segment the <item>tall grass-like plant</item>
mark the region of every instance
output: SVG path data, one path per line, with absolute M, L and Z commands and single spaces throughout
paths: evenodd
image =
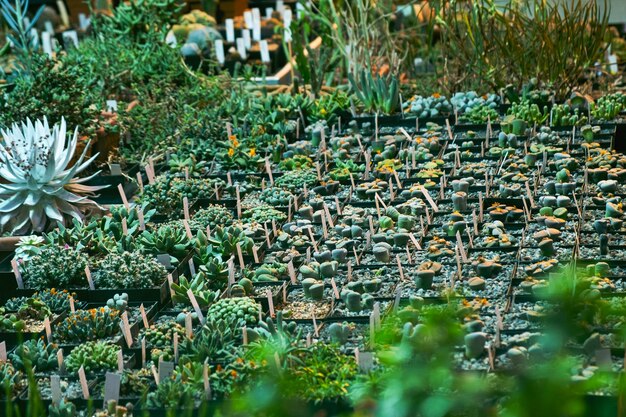
M 354 0 L 346 1 L 322 0 L 308 9 L 308 16 L 321 27 L 322 36 L 329 39 L 337 52 L 341 54 L 345 74 L 354 73 L 362 68 L 369 70 L 388 65 L 392 70 L 399 67 L 402 60 L 402 50 L 398 48 L 398 43 L 390 28 L 390 22 L 392 18 L 392 3 L 388 0 Z
M 497 90 L 511 84 L 521 89 L 523 83 L 533 78 L 552 85 L 560 98 L 565 97 L 586 71 L 603 58 L 603 54 L 606 47 L 603 41 L 608 25 L 608 9 L 606 0 L 602 9 L 595 0 L 558 0 L 550 2 L 542 0 L 510 1 L 501 6 L 495 0 L 459 1 L 439 2 L 437 20 L 442 29 L 442 49 L 447 61 L 442 82 L 452 84 L 452 89 L 463 89 L 477 80 L 490 84 L 491 88 Z
M 0 5 L 2 9 L 2 16 L 8 27 L 7 39 L 11 42 L 22 71 L 30 72 L 30 56 L 33 50 L 33 44 L 30 32 L 35 26 L 40 16 L 44 9 L 42 5 L 32 18 L 27 26 L 25 22 L 29 4 L 29 0 L 15 0 L 14 4 L 7 0 L 0 0 Z

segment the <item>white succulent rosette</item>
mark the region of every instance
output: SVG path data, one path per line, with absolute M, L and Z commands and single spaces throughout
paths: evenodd
M 0 145 L 0 192 L 0 231 L 19 235 L 31 232 L 42 232 L 58 222 L 64 224 L 73 217 L 82 221 L 86 212 L 101 209 L 99 205 L 85 196 L 104 188 L 104 186 L 88 186 L 83 183 L 97 175 L 99 171 L 85 178 L 76 178 L 76 175 L 86 169 L 96 158 L 97 154 L 85 160 L 88 144 L 74 165 L 69 166 L 75 152 L 78 140 L 78 127 L 69 141 L 66 132 L 66 124 L 64 118 L 50 130 L 45 116 L 43 121 L 38 120 L 33 124 L 29 118 L 19 126 L 16 122 L 9 130 L 2 130 L 2 141 Z

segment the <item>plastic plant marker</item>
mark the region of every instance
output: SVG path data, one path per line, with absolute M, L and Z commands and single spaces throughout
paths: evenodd
M 399 270 L 399 274 L 401 282 L 402 281 L 404 281 L 404 272 L 402 266 L 402 265 L 399 254 L 396 254 L 396 259 Z
M 109 372 L 107 372 L 105 378 L 104 397 L 104 401 L 103 408 L 105 408 L 109 401 L 118 401 L 120 396 L 121 376 L 120 374 Z
M 49 317 L 45 317 L 44 322 L 43 321 L 46 336 L 46 340 L 50 343 L 52 342 L 52 334 L 51 323 Z
M 268 302 L 269 308 L 269 312 L 271 317 L 275 317 L 274 305 L 273 301 L 273 297 L 271 289 L 268 288 L 266 291 L 266 295 Z
M 458 249 L 462 259 L 463 263 L 467 263 L 468 261 L 467 255 L 466 252 L 460 233 L 460 231 L 457 231 L 456 236 L 456 241 Z
M 167 379 L 172 373 L 174 369 L 174 362 L 168 361 L 160 361 L 159 364 L 158 372 L 159 378 L 161 381 Z
M 240 267 L 242 270 L 245 269 L 245 264 L 243 255 L 240 243 L 238 241 L 236 244 L 236 249 L 238 257 Z
M 62 398 L 62 391 L 60 381 L 60 376 L 58 375 L 51 375 L 50 378 L 50 384 L 52 404 L 57 405 L 59 404 Z
M 90 270 L 88 264 L 85 268 L 85 273 L 88 283 L 90 291 L 91 290 L 95 290 L 95 287 Z
M 124 368 L 124 361 L 123 352 L 121 348 L 118 351 L 117 360 L 118 368 L 118 372 L 123 372 Z
M 145 337 L 142 337 L 141 344 L 141 359 L 142 367 L 144 367 L 146 363 L 147 356 L 146 351 L 146 342 Z
M 24 289 L 24 286 L 23 279 L 16 260 L 12 258 L 11 262 L 12 268 L 16 281 L 18 289 Z
M 331 284 L 334 294 L 334 295 L 336 299 L 340 299 L 340 295 L 334 278 L 335 277 L 331 278 Z
M 89 400 L 90 396 L 88 385 L 85 373 L 84 366 L 83 368 L 82 364 L 78 371 L 78 374 L 81 387 L 82 391 L 83 397 L 85 400 Z
M 179 353 L 179 338 L 178 333 L 174 332 L 173 337 L 173 342 L 174 358 L 174 362 L 177 363 L 178 363 Z
M 139 223 L 140 223 L 139 228 L 140 231 L 144 231 L 145 229 L 145 222 L 144 215 L 143 211 L 141 207 L 137 207 L 137 212 Z
M 148 320 L 144 306 L 144 304 L 142 303 L 139 308 L 143 323 L 145 329 L 149 327 L 149 323 Z
M 209 366 L 207 361 L 205 361 L 203 365 L 203 380 L 205 392 L 207 400 L 211 400 L 212 398 L 212 394 L 210 385 L 209 374 Z
M 291 259 L 287 265 L 288 271 L 288 272 L 291 282 L 294 286 L 296 283 L 296 275 L 294 266 L 292 261 Z
M 186 317 L 185 315 L 185 326 L 186 334 L 187 338 L 192 338 L 193 334 L 193 330 L 192 317 L 190 313 L 187 313 Z
M 130 206 L 125 192 L 122 184 L 118 184 L 118 190 L 125 208 L 128 210 L 130 209 Z
M 123 334 L 126 342 L 129 348 L 132 346 L 133 342 L 132 336 L 130 328 L 128 314 L 127 312 L 123 312 L 121 315 L 121 320 L 120 324 L 122 328 Z
M 269 158 L 265 158 L 265 166 L 266 172 L 269 178 L 270 182 L 270 184 L 274 185 L 274 181 L 273 177 L 270 163 Z

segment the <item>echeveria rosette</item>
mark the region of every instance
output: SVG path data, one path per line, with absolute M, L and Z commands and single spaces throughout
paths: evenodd
M 89 144 L 85 148 L 75 164 L 69 167 L 78 143 L 78 127 L 69 141 L 66 135 L 66 124 L 64 118 L 50 130 L 45 116 L 43 121 L 38 120 L 33 124 L 29 118 L 19 126 L 16 122 L 9 130 L 2 130 L 3 140 L 0 147 L 0 176 L 5 180 L 0 185 L 0 231 L 21 234 L 44 231 L 52 224 L 59 222 L 65 224 L 71 217 L 82 221 L 86 210 L 101 209 L 99 205 L 83 195 L 100 190 L 104 186 L 89 186 L 82 184 L 97 175 L 99 171 L 90 176 L 78 179 L 74 177 L 92 163 L 97 154 L 84 161 Z

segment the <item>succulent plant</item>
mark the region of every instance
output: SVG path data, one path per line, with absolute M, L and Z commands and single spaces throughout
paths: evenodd
M 345 304 L 347 308 L 350 312 L 358 313 L 365 309 L 372 309 L 375 301 L 374 297 L 369 294 L 365 294 L 363 295 L 358 292 L 347 289 L 343 289 L 341 292 L 341 297 Z
M 215 193 L 215 188 L 225 184 L 222 179 L 192 178 L 187 179 L 166 175 L 156 177 L 154 183 L 145 185 L 143 193 L 139 199 L 150 207 L 159 209 L 159 213 L 165 215 L 169 218 L 178 218 L 183 210 L 183 201 L 184 197 L 188 198 L 190 204 L 197 199 L 206 199 L 212 197 Z
M 48 407 L 48 413 L 49 417 L 75 417 L 77 414 L 77 409 L 74 403 L 70 401 L 66 401 L 66 400 L 62 398 L 57 405 L 53 401 Z
M 330 278 L 335 277 L 337 273 L 338 263 L 337 261 L 325 261 L 321 263 L 313 261 L 301 266 L 299 270 L 303 278 L 310 278 L 319 279 Z
M 377 261 L 383 263 L 387 263 L 391 260 L 392 246 L 385 242 L 378 242 L 372 247 L 372 251 Z
M 278 165 L 279 168 L 285 171 L 289 171 L 305 169 L 310 169 L 314 167 L 314 163 L 310 157 L 303 155 L 295 155 L 282 160 L 281 160 Z
M 194 336 L 193 341 L 188 341 L 185 349 L 185 353 L 192 356 L 196 360 L 203 363 L 207 358 L 212 361 L 222 358 L 232 352 L 237 341 L 241 334 L 241 330 L 240 323 L 226 320 L 220 318 L 215 320 L 208 320 L 199 331 Z
M 265 263 L 259 267 L 251 269 L 248 269 L 244 272 L 246 277 L 248 277 L 251 281 L 256 282 L 275 282 L 288 276 L 288 267 L 284 263 L 276 262 L 271 262 L 269 263 Z
M 233 220 L 233 215 L 230 209 L 221 205 L 212 204 L 207 207 L 200 209 L 194 213 L 190 222 L 190 227 L 193 229 L 206 230 L 208 225 L 212 231 L 216 226 L 229 226 Z
M 56 326 L 55 331 L 56 336 L 62 341 L 69 342 L 76 342 L 99 339 L 112 336 L 120 332 L 119 321 L 120 323 L 119 312 L 108 307 L 101 307 L 87 310 L 78 310 L 74 313 L 70 313 L 67 317 Z
M 91 374 L 109 370 L 113 371 L 117 369 L 117 365 L 119 346 L 103 341 L 90 341 L 77 345 L 66 358 L 65 363 L 67 371 L 72 373 L 77 371 L 82 365 L 86 374 Z
M 299 192 L 299 190 L 302 190 L 305 184 L 310 188 L 312 186 L 317 183 L 317 175 L 314 170 L 306 170 L 302 170 L 292 171 L 287 172 L 283 175 L 277 178 L 274 184 L 275 186 L 285 188 L 293 192 Z
M 19 241 L 16 246 L 15 255 L 15 259 L 18 263 L 25 262 L 29 261 L 32 257 L 40 252 L 40 248 L 44 244 L 45 240 L 41 236 L 33 235 L 21 237 Z
M 246 297 L 235 297 L 229 298 L 221 299 L 210 306 L 207 315 L 207 320 L 215 321 L 216 320 L 222 319 L 229 323 L 241 321 L 248 325 L 253 325 L 257 323 L 260 310 L 259 306 L 253 299 Z
M 0 330 L 7 332 L 21 332 L 25 330 L 26 326 L 26 322 L 22 319 L 18 318 L 16 314 L 5 314 L 5 308 L 0 306 Z
M 133 252 L 113 253 L 109 254 L 98 264 L 98 268 L 94 272 L 93 276 L 96 287 L 101 288 L 123 289 L 125 288 L 140 289 L 153 288 L 161 284 L 165 279 L 167 272 L 164 266 L 151 257 L 137 251 Z
M 252 254 L 252 248 L 254 243 L 252 239 L 246 235 L 242 229 L 237 227 L 231 226 L 223 228 L 219 226 L 215 228 L 212 236 L 208 239 L 207 243 L 215 246 L 224 259 L 228 259 L 232 255 L 238 256 L 236 247 L 239 242 L 243 255 Z M 201 236 L 197 238 L 201 241 Z
M 421 269 L 417 271 L 416 270 L 414 280 L 417 288 L 420 289 L 428 290 L 432 288 L 433 280 L 436 274 L 434 270 L 430 269 Z
M 456 211 L 466 211 L 467 209 L 467 199 L 468 197 L 466 192 L 461 191 L 457 191 L 452 195 L 451 199 L 453 203 L 454 209 Z
M 286 206 L 295 198 L 294 194 L 289 191 L 276 187 L 269 187 L 260 192 L 258 196 L 259 200 L 271 206 Z
M 219 298 L 220 293 L 219 289 L 215 291 L 209 289 L 209 287 L 213 288 L 217 287 L 222 288 L 228 283 L 223 281 L 219 287 L 208 278 L 206 273 L 200 271 L 190 280 L 183 275 L 179 276 L 178 283 L 174 282 L 171 284 L 171 288 L 174 292 L 172 295 L 172 299 L 173 303 L 187 306 L 191 306 L 191 302 L 187 293 L 190 289 L 195 297 L 198 304 L 201 308 L 207 307 Z
M 62 312 L 70 308 L 70 297 L 76 295 L 67 291 L 68 290 L 59 291 L 54 288 L 51 289 L 36 292 L 30 297 L 15 297 L 8 300 L 5 304 L 6 309 L 12 311 L 18 311 L 23 304 L 26 303 L 28 299 L 36 299 L 45 304 L 51 312 Z
M 296 322 L 291 322 L 285 323 L 282 310 L 276 313 L 276 323 L 272 317 L 268 317 L 263 321 L 260 322 L 257 327 L 247 330 L 248 341 L 252 343 L 260 339 L 271 341 L 275 347 L 286 348 L 290 347 L 293 343 L 299 339 L 301 334 L 302 330 L 298 328 Z
M 160 382 L 154 391 L 149 392 L 145 401 L 145 407 L 150 408 L 156 408 L 179 409 L 190 406 L 200 399 L 204 394 L 204 390 L 201 384 L 196 383 L 183 378 L 179 373 L 174 373 L 171 377 Z
M 87 258 L 82 252 L 68 247 L 59 247 L 55 245 L 42 248 L 40 253 L 31 258 L 31 260 L 23 265 L 23 270 L 22 274 L 26 288 L 41 289 L 46 289 L 54 287 L 69 288 L 76 286 L 84 286 L 87 282 L 85 275 L 85 267 L 88 265 Z
M 15 350 L 9 354 L 9 359 L 16 369 L 20 371 L 26 372 L 34 368 L 39 372 L 46 372 L 58 369 L 57 353 L 57 349 L 56 345 L 46 343 L 43 338 L 27 340 L 17 346 Z
M 287 219 L 287 215 L 283 212 L 274 208 L 270 205 L 266 204 L 262 204 L 245 210 L 242 214 L 243 219 L 248 222 L 254 222 L 263 223 L 270 222 L 273 220 L 277 223 L 282 223 Z
M 340 345 L 345 345 L 347 342 L 350 335 L 351 330 L 349 325 L 345 322 L 343 323 L 333 323 L 330 325 L 328 330 L 330 337 L 331 342 L 336 343 Z
M 487 340 L 487 334 L 480 332 L 473 332 L 466 335 L 464 339 L 465 343 L 465 354 L 467 358 L 472 359 L 478 358 L 480 356 L 484 353 L 486 340 Z
M 188 253 L 192 246 L 192 241 L 189 239 L 184 230 L 168 226 L 161 226 L 155 231 L 144 231 L 139 237 L 139 243 L 145 253 L 157 255 L 160 254 L 168 254 L 173 258 L 173 265 L 183 259 Z
M 84 160 L 89 146 L 85 147 L 81 155 L 73 166 L 68 167 L 74 155 L 78 141 L 78 129 L 75 130 L 71 139 L 67 142 L 65 118 L 51 130 L 45 117 L 42 121 L 37 120 L 34 124 L 28 119 L 20 125 L 14 123 L 10 130 L 2 130 L 4 142 L 0 150 L 0 176 L 5 180 L 0 186 L 0 214 L 0 231 L 22 234 L 34 231 L 41 232 L 59 222 L 64 224 L 71 218 L 84 219 L 86 211 L 99 209 L 98 205 L 80 194 L 91 193 L 105 187 L 99 186 L 89 186 L 82 184 L 93 176 L 80 179 L 74 177 L 87 168 L 97 156 Z
M 51 315 L 51 311 L 45 303 L 38 298 L 31 297 L 28 298 L 21 304 L 17 310 L 16 315 L 19 319 L 43 320 L 47 317 Z
M 600 253 L 603 257 L 604 256 L 608 255 L 609 251 L 609 242 L 608 235 L 606 234 L 600 234 L 599 239 L 599 243 Z
M 304 278 L 302 281 L 302 287 L 305 297 L 313 300 L 318 301 L 322 300 L 324 296 L 324 286 L 323 281 L 319 281 L 313 278 Z
M 113 298 L 107 300 L 106 304 L 109 309 L 118 311 L 120 314 L 127 310 L 128 306 L 128 300 L 129 298 L 127 293 L 123 293 L 121 294 L 114 294 Z
M 148 328 L 144 328 L 140 331 L 138 339 L 140 340 L 145 337 L 146 345 L 150 347 L 163 348 L 172 346 L 174 334 L 178 334 L 179 341 L 182 341 L 186 337 L 185 328 L 181 325 L 175 322 L 175 320 L 168 317 L 164 317 L 149 326 Z
M 24 387 L 24 380 L 22 372 L 16 370 L 11 362 L 4 362 L 0 364 L 0 386 L 3 389 L 0 389 L 0 398 L 6 399 L 5 394 L 8 393 L 11 398 L 19 393 Z

